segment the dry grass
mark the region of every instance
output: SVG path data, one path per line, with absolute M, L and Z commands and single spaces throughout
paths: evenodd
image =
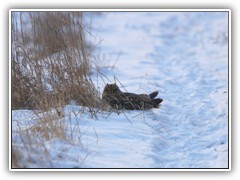
M 102 106 L 99 93 L 90 78 L 91 64 L 90 60 L 94 49 L 86 43 L 85 37 L 87 28 L 83 24 L 83 12 L 12 12 L 11 19 L 11 46 L 11 63 L 12 67 L 11 86 L 11 106 L 12 110 L 21 109 L 30 109 L 34 111 L 36 116 L 39 116 L 39 122 L 35 125 L 25 129 L 21 129 L 17 132 L 21 136 L 24 147 L 28 153 L 29 159 L 31 159 L 31 153 L 35 152 L 39 153 L 36 148 L 42 147 L 47 155 L 43 142 L 56 138 L 71 141 L 71 137 L 66 136 L 66 129 L 64 121 L 65 116 L 63 108 L 68 103 L 73 100 L 76 104 L 88 107 L 88 111 L 92 116 L 96 116 L 97 109 Z M 14 167 L 20 167 L 19 156 L 20 149 L 12 144 L 12 159 Z M 70 133 L 77 133 L 81 136 L 79 128 L 74 127 L 75 131 Z M 44 112 L 45 116 L 41 116 Z
M 19 109 L 23 108 L 36 109 L 42 109 L 46 110 L 54 106 L 60 106 L 67 103 L 71 99 L 76 100 L 78 104 L 85 106 L 92 107 L 98 106 L 99 98 L 98 94 L 90 78 L 90 74 L 91 64 L 90 60 L 93 50 L 85 43 L 85 32 L 83 29 L 83 16 L 81 12 L 27 12 L 29 13 L 20 12 L 12 15 L 12 109 Z

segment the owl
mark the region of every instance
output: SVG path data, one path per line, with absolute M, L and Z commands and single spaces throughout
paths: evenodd
M 164 100 L 160 98 L 154 98 L 158 95 L 158 91 L 153 92 L 149 94 L 139 94 L 124 92 L 122 92 L 115 82 L 114 84 L 106 84 L 106 85 L 103 91 L 102 97 L 102 101 L 105 103 L 106 103 L 111 106 L 111 108 L 119 110 L 121 109 L 132 110 L 144 110 L 154 108 L 158 108 L 160 103 Z

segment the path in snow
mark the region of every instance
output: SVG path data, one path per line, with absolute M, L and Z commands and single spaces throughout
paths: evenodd
M 120 57 L 115 65 L 117 67 L 113 73 L 108 75 L 111 80 L 114 75 L 118 78 L 128 91 L 134 91 L 139 93 L 150 92 L 157 89 L 160 90 L 160 95 L 164 100 L 162 107 L 158 110 L 153 110 L 154 114 L 149 118 L 158 121 L 155 128 L 166 128 L 169 133 L 165 133 L 161 131 L 154 132 L 155 136 L 149 136 L 152 140 L 152 152 L 145 152 L 147 157 L 151 153 L 151 157 L 154 161 L 153 167 L 173 167 L 177 168 L 206 167 L 227 167 L 228 145 L 228 17 L 227 13 L 221 12 L 190 12 L 170 13 L 166 12 L 156 13 L 135 13 L 137 12 L 127 13 L 106 13 L 101 24 L 102 29 L 97 33 L 103 41 L 101 48 L 101 52 L 106 54 L 111 58 L 120 54 Z

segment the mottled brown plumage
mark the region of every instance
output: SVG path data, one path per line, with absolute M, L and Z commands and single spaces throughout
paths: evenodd
M 160 98 L 154 98 L 158 95 L 158 91 L 156 91 L 148 95 L 146 94 L 140 94 L 128 93 L 122 92 L 116 84 L 107 84 L 104 89 L 102 97 L 102 99 L 105 103 L 109 104 L 112 108 L 117 109 L 137 110 L 142 110 L 154 108 L 158 108 L 160 103 L 164 100 Z

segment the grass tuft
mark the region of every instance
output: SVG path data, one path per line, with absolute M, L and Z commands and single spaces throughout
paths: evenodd
M 51 162 L 51 154 L 46 146 L 46 142 L 57 139 L 76 143 L 76 139 L 81 139 L 81 132 L 79 127 L 71 122 L 72 111 L 65 115 L 64 107 L 71 102 L 85 107 L 92 117 L 96 117 L 96 114 L 102 106 L 100 94 L 95 87 L 91 79 L 91 59 L 94 49 L 86 40 L 86 35 L 88 27 L 84 25 L 84 13 L 80 12 L 12 12 L 11 17 L 11 104 L 12 110 L 27 109 L 32 110 L 38 121 L 33 125 L 25 127 L 19 127 L 17 131 L 11 131 L 21 139 L 12 140 L 12 167 L 25 167 L 21 162 L 26 160 L 30 164 L 40 164 L 35 159 L 35 154 L 41 154 L 47 161 Z M 76 121 L 80 120 L 78 113 L 75 117 Z M 80 140 L 77 145 L 82 146 Z M 66 123 L 70 124 L 69 128 Z M 22 157 L 23 152 L 26 154 Z

